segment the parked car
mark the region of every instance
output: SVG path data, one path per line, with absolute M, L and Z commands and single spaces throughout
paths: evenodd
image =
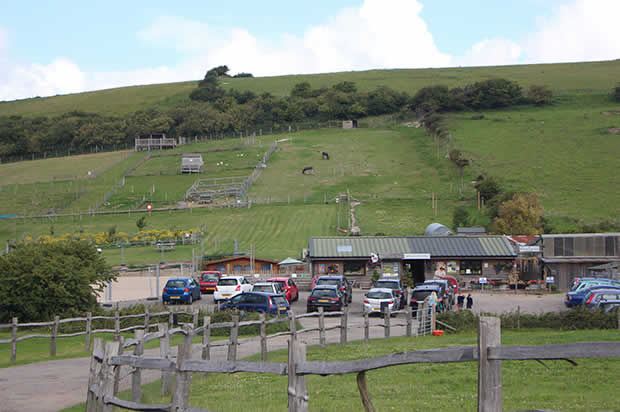
M 282 295 L 284 296 L 284 292 L 281 287 L 279 283 L 273 282 L 260 282 L 252 285 L 252 292 L 259 292 L 275 294 Z
M 584 305 L 590 310 L 595 311 L 600 308 L 600 304 L 610 301 L 620 301 L 620 288 L 603 288 L 599 289 L 590 290 L 585 296 L 584 299 Z
M 242 311 L 258 312 L 267 313 L 274 315 L 279 314 L 286 314 L 290 308 L 288 301 L 280 294 L 257 292 L 243 292 L 224 302 L 220 307 L 220 309 L 236 309 Z
M 337 286 L 340 291 L 341 291 L 345 298 L 345 306 L 352 302 L 352 283 L 347 280 L 344 276 L 336 275 L 332 275 L 330 276 L 321 276 L 317 279 L 316 286 L 323 285 L 332 285 Z
M 591 291 L 597 289 L 616 288 L 620 288 L 620 282 L 615 283 L 609 282 L 583 282 L 580 287 L 578 287 L 573 291 L 569 291 L 566 296 L 564 302 L 567 307 L 573 307 L 581 305 L 584 301 L 585 296 Z
M 203 271 L 200 276 L 199 282 L 200 286 L 201 293 L 213 293 L 218 282 L 222 275 L 220 271 Z
M 611 300 L 607 301 L 603 301 L 598 303 L 598 308 L 601 312 L 606 313 L 620 310 L 620 300 Z
M 453 290 L 450 286 L 449 281 L 445 279 L 441 279 L 435 278 L 436 279 L 427 280 L 422 284 L 435 284 L 441 286 L 441 295 L 437 295 L 442 301 L 447 310 L 451 310 L 451 308 L 456 299 L 454 295 Z
M 443 304 L 441 296 L 441 286 L 436 284 L 423 284 L 416 286 L 412 292 L 410 303 L 410 305 L 414 311 L 417 311 L 419 304 L 423 303 L 426 298 L 432 294 L 432 292 L 435 292 L 438 298 L 438 303 L 436 307 L 436 311 L 441 311 Z
M 267 282 L 271 282 L 278 283 L 285 295 L 286 299 L 290 302 L 296 301 L 299 299 L 299 295 L 298 288 L 295 282 L 291 278 L 283 277 L 275 277 L 267 279 Z
M 383 315 L 382 305 L 387 306 L 391 312 L 397 310 L 399 307 L 400 297 L 396 295 L 395 289 L 378 287 L 369 290 L 365 295 L 363 301 L 363 309 L 370 314 L 374 313 Z
M 218 284 L 217 284 L 213 295 L 215 304 L 220 301 L 229 299 L 235 296 L 244 292 L 250 292 L 253 286 L 242 276 L 225 276 L 219 279 Z
M 163 290 L 162 297 L 162 301 L 164 304 L 168 304 L 172 302 L 184 302 L 188 304 L 192 304 L 194 300 L 199 300 L 201 297 L 200 288 L 197 282 L 193 278 L 185 277 L 176 277 L 168 280 Z
M 397 306 L 396 304 L 397 309 L 401 309 L 405 307 L 408 298 L 407 289 L 402 283 L 400 279 L 396 277 L 384 277 L 377 280 L 373 286 L 373 288 L 385 288 L 393 290 L 396 299 Z
M 345 297 L 337 285 L 317 285 L 312 291 L 307 300 L 307 312 L 317 311 L 319 307 L 323 307 L 325 311 L 340 311 L 345 305 Z

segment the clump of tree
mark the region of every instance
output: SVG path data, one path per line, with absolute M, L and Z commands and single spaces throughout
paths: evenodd
M 620 83 L 614 88 L 613 93 L 613 95 L 616 102 L 620 102 Z
M 528 90 L 528 99 L 534 104 L 538 106 L 552 103 L 553 98 L 553 94 L 551 90 L 548 86 L 544 85 L 531 85 Z
M 242 72 L 238 73 L 231 77 L 236 78 L 250 78 L 254 77 L 252 73 L 251 73 Z
M 17 317 L 23 322 L 52 320 L 55 315 L 63 317 L 78 316 L 97 308 L 97 295 L 103 292 L 106 283 L 117 277 L 106 263 L 103 257 L 91 243 L 79 241 L 63 241 L 50 243 L 22 243 L 0 258 L 0 323 L 8 323 L 12 317 Z
M 542 220 L 543 210 L 536 194 L 528 194 L 516 193 L 511 199 L 499 204 L 498 215 L 493 222 L 493 229 L 495 233 L 530 235 L 536 235 L 542 233 Z

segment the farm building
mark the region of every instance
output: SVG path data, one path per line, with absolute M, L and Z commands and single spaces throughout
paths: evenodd
M 203 168 L 204 164 L 201 154 L 183 154 L 181 164 L 181 173 L 201 173 Z
M 345 129 L 353 129 L 358 127 L 358 121 L 356 120 L 344 120 L 342 123 L 342 128 Z
M 152 134 L 145 135 L 135 139 L 135 151 L 148 151 L 153 150 L 172 149 L 176 147 L 176 140 L 173 138 L 166 138 L 166 135 L 163 133 L 150 133 Z
M 274 260 L 258 258 L 247 255 L 239 255 L 227 258 L 205 262 L 204 264 L 205 270 L 214 270 L 219 271 L 224 274 L 235 275 L 250 275 L 257 274 L 266 275 L 279 274 L 279 268 L 278 261 Z
M 575 277 L 591 276 L 591 267 L 620 261 L 620 233 L 596 233 L 592 234 L 563 234 L 541 235 L 543 255 L 542 261 L 546 275 L 554 277 L 555 284 L 561 289 L 569 288 Z
M 450 275 L 455 277 L 462 283 L 468 283 L 481 277 L 491 280 L 506 281 L 513 267 L 517 255 L 505 236 L 417 236 L 415 237 L 318 237 L 309 239 L 309 258 L 313 275 L 338 274 L 359 280 L 360 284 L 368 283 L 375 270 L 379 274 L 401 274 L 411 272 L 417 283 L 438 275 Z M 371 255 L 378 255 L 378 263 L 372 263 Z

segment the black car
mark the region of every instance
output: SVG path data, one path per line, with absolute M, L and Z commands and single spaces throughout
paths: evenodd
M 421 284 L 423 285 L 416 286 L 412 292 L 411 300 L 410 305 L 415 312 L 418 308 L 418 305 L 424 302 L 426 298 L 432 294 L 432 292 L 435 292 L 438 298 L 437 306 L 436 307 L 436 311 L 441 312 L 443 307 L 440 295 L 441 295 L 441 286 L 434 284 Z
M 319 307 L 323 307 L 325 311 L 341 311 L 345 303 L 345 297 L 336 285 L 317 285 L 312 291 L 307 300 L 307 312 L 312 312 L 317 311 Z
M 317 279 L 315 288 L 320 285 L 330 285 L 337 286 L 340 291 L 341 291 L 345 298 L 345 305 L 346 305 L 352 302 L 352 283 L 347 280 L 344 276 L 333 276 L 321 276 Z
M 382 288 L 393 289 L 394 293 L 399 299 L 399 310 L 405 307 L 407 300 L 407 287 L 406 289 L 399 278 L 391 277 L 393 278 L 381 278 L 377 280 L 373 286 L 373 288 Z

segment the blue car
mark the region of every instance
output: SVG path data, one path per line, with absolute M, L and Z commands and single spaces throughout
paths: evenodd
M 595 311 L 601 308 L 601 304 L 604 304 L 608 302 L 616 302 L 620 301 L 620 287 L 608 287 L 606 288 L 602 288 L 591 290 L 584 298 L 584 303 L 588 308 L 590 310 Z
M 600 289 L 616 288 L 620 288 L 620 284 L 606 283 L 600 284 L 593 284 L 586 287 L 582 289 L 575 291 L 568 292 L 564 302 L 567 307 L 573 307 L 582 305 L 585 297 L 589 292 Z
M 288 313 L 290 307 L 286 298 L 280 294 L 257 292 L 245 292 L 235 296 L 221 304 L 220 309 L 236 309 L 242 311 L 268 313 L 272 315 Z
M 183 302 L 191 305 L 193 301 L 201 299 L 200 285 L 192 278 L 184 277 L 176 277 L 168 280 L 163 290 L 162 296 L 162 300 L 164 304 L 175 302 Z

